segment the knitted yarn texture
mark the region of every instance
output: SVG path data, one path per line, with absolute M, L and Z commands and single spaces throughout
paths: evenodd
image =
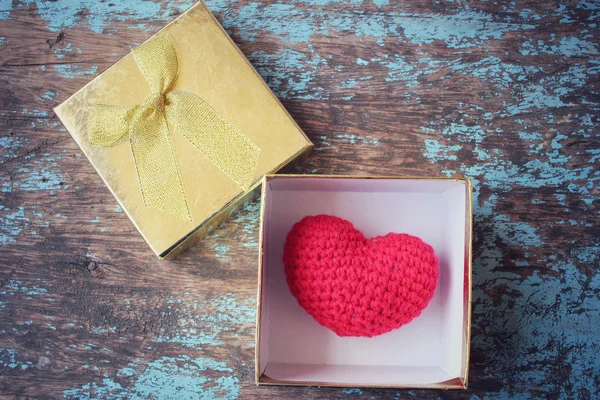
M 392 233 L 368 239 L 348 221 L 334 216 L 318 215 L 306 217 L 294 225 L 285 242 L 283 259 L 288 286 L 300 305 L 320 324 L 332 330 L 339 336 L 352 336 L 371 337 L 383 334 L 398 328 L 419 316 L 433 296 L 439 275 L 437 258 L 432 247 L 413 235 Z

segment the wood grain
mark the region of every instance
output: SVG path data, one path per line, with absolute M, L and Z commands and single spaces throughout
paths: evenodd
M 600 114 L 600 4 L 586 1 L 542 1 L 464 3 L 447 1 L 329 0 L 270 1 L 212 0 L 206 3 L 313 142 L 318 151 L 293 171 L 304 173 L 468 176 L 475 182 L 474 292 L 470 389 L 452 392 L 270 387 L 255 387 L 253 380 L 258 204 L 251 204 L 208 238 L 170 263 L 156 260 L 51 109 L 191 5 L 192 1 L 124 0 L 119 2 L 0 0 L 0 396 L 7 398 L 313 398 L 317 399 L 366 398 L 478 399 L 489 398 L 594 398 L 600 389 L 599 328 L 600 320 L 600 249 L 599 228 Z

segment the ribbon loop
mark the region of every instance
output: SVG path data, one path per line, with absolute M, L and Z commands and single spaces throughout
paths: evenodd
M 133 54 L 136 64 L 144 76 L 148 83 L 153 94 L 160 93 L 164 93 L 170 90 L 177 79 L 179 70 L 179 65 L 178 58 L 172 38 L 167 35 L 160 35 L 160 36 L 134 50 Z
M 132 112 L 132 108 L 103 105 L 96 105 L 93 110 L 88 119 L 88 134 L 90 143 L 95 146 L 105 147 L 114 145 L 127 135 L 129 131 L 129 124 L 128 119 Z
M 138 104 L 128 108 L 105 105 L 93 105 L 88 120 L 88 134 L 91 145 L 103 147 L 114 145 L 128 135 L 144 205 L 190 222 L 192 219 L 168 128 L 170 123 L 242 189 L 246 190 L 251 186 L 261 152 L 260 148 L 203 99 L 190 92 L 172 90 L 178 76 L 179 64 L 173 40 L 167 35 L 162 34 L 133 51 L 135 62 L 149 84 L 151 94 Z

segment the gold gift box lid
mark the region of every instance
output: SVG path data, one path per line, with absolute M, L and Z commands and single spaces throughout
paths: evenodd
M 312 144 L 203 3 L 199 2 L 136 49 L 109 68 L 54 110 L 151 248 L 160 258 L 170 258 L 206 234 L 252 198 L 264 175 L 272 173 L 311 150 Z

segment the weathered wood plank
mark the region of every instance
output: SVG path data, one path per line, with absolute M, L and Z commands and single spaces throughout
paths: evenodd
M 472 177 L 476 186 L 473 331 L 470 389 L 456 392 L 254 387 L 253 378 L 254 333 L 258 208 L 255 202 L 205 240 L 172 263 L 156 260 L 55 116 L 51 109 L 193 3 L 189 0 L 171 2 L 132 0 L 118 2 L 18 0 L 0 2 L 0 395 L 9 398 L 150 398 L 168 398 L 178 386 L 187 397 L 258 398 L 592 398 L 600 388 L 597 327 L 600 323 L 600 253 L 598 208 L 600 149 L 600 71 L 599 6 L 597 2 L 567 1 L 465 4 L 445 1 L 331 0 L 266 1 L 210 0 L 208 5 L 317 146 L 316 154 L 294 170 L 305 173 L 440 175 Z

